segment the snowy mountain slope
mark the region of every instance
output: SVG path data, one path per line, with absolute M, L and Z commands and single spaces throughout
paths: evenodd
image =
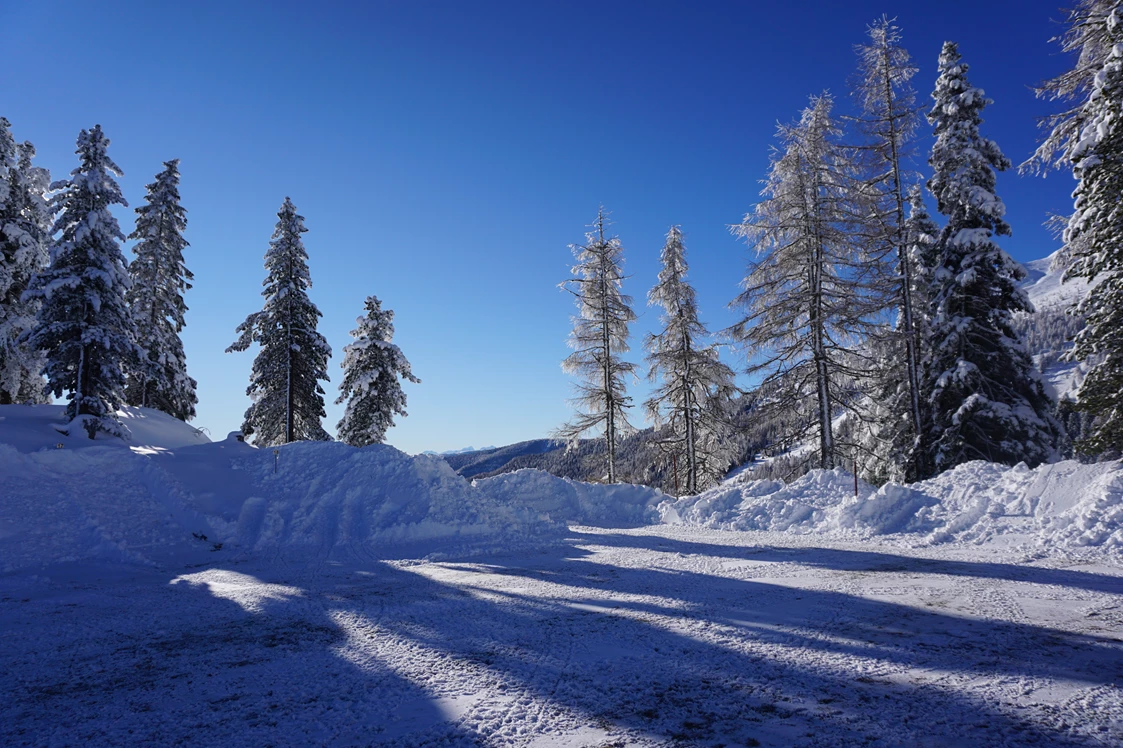
M 1071 340 L 1083 326 L 1082 318 L 1070 314 L 1070 310 L 1085 297 L 1090 287 L 1089 283 L 1081 279 L 1060 282 L 1064 270 L 1054 267 L 1057 251 L 1047 257 L 1024 264 L 1029 276 L 1021 284 L 1035 307 L 1034 313 L 1015 315 L 1015 327 L 1041 372 L 1048 392 L 1055 400 L 1074 399 L 1087 370 L 1087 364 L 1065 360 L 1067 351 L 1071 349 Z
M 1022 264 L 1027 271 L 1027 276 L 1021 284 L 1037 311 L 1051 310 L 1065 310 L 1084 298 L 1090 286 L 1086 280 L 1075 279 L 1062 283 L 1063 270 L 1053 266 L 1060 249 L 1046 257 Z

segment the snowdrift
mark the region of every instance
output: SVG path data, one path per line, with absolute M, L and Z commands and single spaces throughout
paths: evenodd
M 787 486 L 778 480 L 723 484 L 700 495 L 662 503 L 658 509 L 662 521 L 733 530 L 761 530 L 822 534 L 853 538 L 899 534 L 924 544 L 951 542 L 1011 545 L 1033 544 L 1058 549 L 1092 545 L 1123 552 L 1123 466 L 1118 462 L 1084 465 L 1072 460 L 1030 469 L 1023 464 L 1013 467 L 978 461 L 961 465 L 935 478 L 907 486 L 890 483 L 877 490 L 861 482 L 856 497 L 852 475 L 842 470 L 815 470 Z
M 92 558 L 146 564 L 201 563 L 223 557 L 303 551 L 318 558 L 346 555 L 367 559 L 391 552 L 423 553 L 460 542 L 511 545 L 561 530 L 566 522 L 596 522 L 612 526 L 643 524 L 657 519 L 653 507 L 665 497 L 656 490 L 632 486 L 598 486 L 581 484 L 529 470 L 472 485 L 436 456 L 409 456 L 387 445 L 358 449 L 337 443 L 303 442 L 263 451 L 232 439 L 214 444 L 188 426 L 154 410 L 128 409 L 132 440 L 61 437 L 53 426 L 61 423 L 61 407 L 0 406 L 0 535 L 0 570 Z

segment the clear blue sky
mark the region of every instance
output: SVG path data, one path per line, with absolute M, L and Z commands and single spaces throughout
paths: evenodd
M 1062 31 L 1060 0 L 905 2 L 664 3 L 654 2 L 395 2 L 141 3 L 0 0 L 7 67 L 0 104 L 18 139 L 30 139 L 56 179 L 75 167 L 74 144 L 78 130 L 100 123 L 112 142 L 110 153 L 125 172 L 120 186 L 134 208 L 164 160 L 181 158 L 183 203 L 189 214 L 187 263 L 196 275 L 184 337 L 190 373 L 199 380 L 198 424 L 220 438 L 241 424 L 252 353 L 223 354 L 244 316 L 260 308 L 263 257 L 283 197 L 290 195 L 307 222 L 313 300 L 325 314 L 320 328 L 335 350 L 328 393 L 334 401 L 343 346 L 368 294 L 396 312 L 397 338 L 423 384 L 407 386 L 410 416 L 389 433 L 388 441 L 409 452 L 506 443 L 543 436 L 569 417 L 570 380 L 560 371 L 573 301 L 556 288 L 572 264 L 568 245 L 579 240 L 603 203 L 626 250 L 627 288 L 642 315 L 634 329 L 633 360 L 641 360 L 640 336 L 657 325 L 657 312 L 645 306 L 668 225 L 682 224 L 704 320 L 715 330 L 735 319 L 726 307 L 743 275 L 749 250 L 727 232 L 756 201 L 777 121 L 794 119 L 811 94 L 830 89 L 849 110 L 846 83 L 868 23 L 884 13 L 896 17 L 920 71 L 915 81 L 921 103 L 928 103 L 942 41 L 957 40 L 973 81 L 994 99 L 984 129 L 1017 164 L 1031 153 L 1039 137 L 1035 119 L 1051 109 L 1029 87 L 1070 64 L 1047 39 Z M 1015 235 L 1003 244 L 1020 261 L 1045 256 L 1057 246 L 1042 224 L 1048 214 L 1070 211 L 1071 176 L 1063 173 L 1039 179 L 1006 173 L 997 182 Z M 341 408 L 329 405 L 326 426 L 333 432 Z M 119 213 L 127 234 L 133 226 L 132 209 Z

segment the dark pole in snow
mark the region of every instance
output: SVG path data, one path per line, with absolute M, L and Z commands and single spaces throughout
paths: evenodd
M 858 495 L 858 478 L 857 471 L 856 456 L 853 460 L 854 489 L 854 494 L 856 498 Z
M 277 473 L 279 457 L 279 449 L 274 449 L 273 451 L 275 459 L 274 468 L 274 473 Z

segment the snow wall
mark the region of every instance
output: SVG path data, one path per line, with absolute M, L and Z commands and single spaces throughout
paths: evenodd
M 60 435 L 55 429 L 61 407 L 0 406 L 0 571 L 91 558 L 138 563 L 203 563 L 223 557 L 301 552 L 320 558 L 344 555 L 368 559 L 389 554 L 423 554 L 465 546 L 508 547 L 562 531 L 568 523 L 633 526 L 659 521 L 655 506 L 667 497 L 657 490 L 634 486 L 601 486 L 581 484 L 529 469 L 470 484 L 437 456 L 411 456 L 382 444 L 359 449 L 332 442 L 301 442 L 273 449 L 256 449 L 234 439 L 212 443 L 189 426 L 157 412 L 131 408 L 123 413 L 134 435 L 130 441 Z

